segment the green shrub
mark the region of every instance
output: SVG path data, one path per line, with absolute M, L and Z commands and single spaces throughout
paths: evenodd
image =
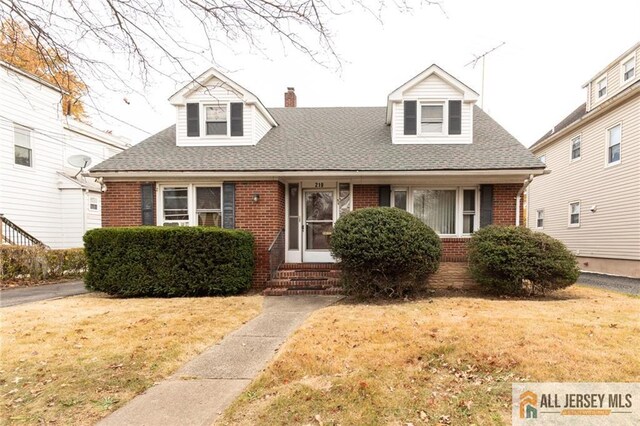
M 251 286 L 254 263 L 253 251 L 255 242 L 250 232 L 204 227 L 132 227 L 128 228 L 104 228 L 92 230 L 85 234 L 84 239 L 88 262 L 88 270 L 85 281 L 87 288 L 123 297 L 175 297 L 225 295 L 238 294 Z
M 410 213 L 394 208 L 366 208 L 354 211 L 342 217 L 336 222 L 331 239 L 331 249 L 333 256 L 340 259 L 342 271 L 342 282 L 345 292 L 363 297 L 381 296 L 400 297 L 422 285 L 428 275 L 437 270 L 441 253 L 441 241 L 434 231 Z
M 4 282 L 34 282 L 59 279 L 69 277 L 80 277 L 86 269 L 86 260 L 83 248 L 67 249 L 50 249 L 40 246 L 24 246 L 0 245 L 0 279 Z
M 512 226 L 508 227 L 491 226 L 478 230 L 473 236 L 469 244 L 469 267 L 474 280 L 494 293 L 503 294 L 542 293 L 567 287 L 575 283 L 579 275 L 579 271 L 575 257 L 561 242 L 543 233 L 534 232 L 527 228 Z

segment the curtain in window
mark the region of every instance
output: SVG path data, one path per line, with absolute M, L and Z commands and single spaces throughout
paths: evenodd
M 455 234 L 455 222 L 456 190 L 413 190 L 413 200 L 414 214 L 426 224 L 440 234 Z

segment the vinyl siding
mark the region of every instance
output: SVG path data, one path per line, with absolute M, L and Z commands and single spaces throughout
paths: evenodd
M 252 105 L 244 104 L 243 113 L 243 136 L 239 137 L 205 136 L 203 134 L 203 111 L 201 107 L 200 112 L 201 137 L 188 137 L 186 131 L 186 106 L 182 105 L 176 106 L 176 145 L 181 146 L 242 145 L 254 145 L 264 136 L 270 127 L 260 112 Z M 218 103 L 227 104 L 231 102 L 243 102 L 241 95 L 223 85 L 219 79 L 212 78 L 206 85 L 190 94 L 186 102 L 210 103 L 214 104 Z M 228 130 L 230 125 L 228 121 Z
M 635 51 L 635 76 L 629 81 L 622 84 L 622 64 L 625 59 L 629 57 L 629 54 L 616 61 L 588 84 L 588 100 L 587 111 L 613 96 L 634 82 L 640 79 L 639 67 L 640 65 L 640 46 Z M 606 73 L 607 77 L 607 95 L 598 100 L 597 91 L 598 93 L 597 83 Z
M 434 144 L 471 143 L 472 139 L 473 103 L 462 102 L 462 106 L 461 135 L 450 135 L 446 134 L 448 125 L 448 110 L 445 106 L 444 115 L 444 134 L 440 135 L 420 135 L 420 123 L 417 124 L 418 135 L 404 135 L 404 107 L 402 102 L 393 103 L 391 130 L 392 132 L 393 143 L 401 144 L 424 143 Z M 420 101 L 438 101 L 459 100 L 463 100 L 463 94 L 436 75 L 432 75 L 403 93 L 404 100 L 418 100 L 418 118 L 420 115 Z
M 636 260 L 640 260 L 640 94 L 636 96 L 603 116 L 581 126 L 570 134 L 535 152 L 536 156 L 546 155 L 546 162 L 551 174 L 535 178 L 529 188 L 528 225 L 535 229 L 536 211 L 543 208 L 545 213 L 543 232 L 561 240 L 573 251 L 580 256 Z M 607 142 L 606 129 L 617 124 L 622 123 L 621 162 L 613 166 L 605 166 L 607 155 Z M 581 226 L 573 229 L 568 226 L 569 202 L 581 201 Z M 573 162 L 569 159 L 571 139 L 579 134 L 581 138 L 581 159 Z M 593 214 L 589 208 L 597 205 L 597 211 Z

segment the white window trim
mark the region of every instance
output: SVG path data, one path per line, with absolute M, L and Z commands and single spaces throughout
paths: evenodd
M 11 160 L 14 168 L 21 170 L 27 170 L 35 172 L 35 141 L 33 135 L 34 129 L 29 126 L 15 122 L 13 122 L 13 131 L 12 152 L 13 156 Z M 31 151 L 31 162 L 29 166 L 22 165 L 15 162 L 15 146 L 16 148 L 15 138 L 16 126 L 18 126 L 27 129 L 29 132 L 30 149 Z
M 163 190 L 168 187 L 175 188 L 187 188 L 187 210 L 189 218 L 188 221 L 167 221 L 177 223 L 181 226 L 197 226 L 196 203 L 195 204 L 196 192 L 196 188 L 201 187 L 220 187 L 221 201 L 220 206 L 221 225 L 224 223 L 223 218 L 224 211 L 223 206 L 222 182 L 187 183 L 181 182 L 163 182 L 156 185 L 156 203 L 157 207 L 156 212 L 156 222 L 159 226 L 163 226 L 165 222 L 164 215 Z
M 599 78 L 595 80 L 595 90 L 596 98 L 597 102 L 602 100 L 607 97 L 609 91 L 608 90 L 608 80 L 606 72 L 604 75 Z M 604 80 L 605 82 L 605 94 L 601 96 L 600 97 L 599 91 L 600 93 L 599 84 Z
M 544 229 L 544 209 L 538 209 L 536 210 L 535 223 L 535 229 Z M 542 213 L 542 219 L 543 223 L 542 226 L 538 226 L 538 222 L 540 213 Z
M 637 64 L 635 51 L 629 55 L 622 60 L 619 65 L 620 69 L 620 87 L 624 87 L 632 83 L 636 78 L 638 74 Z M 634 64 L 634 76 L 625 81 L 624 77 L 625 72 L 624 68 L 624 64 L 628 62 L 629 60 L 633 60 Z
M 622 122 L 617 123 L 610 126 L 605 129 L 605 168 L 612 167 L 617 165 L 621 163 L 622 157 L 622 148 L 623 130 Z M 619 147 L 620 145 L 619 153 L 620 151 L 619 160 L 613 162 L 609 162 L 609 150 L 610 134 L 610 130 L 620 125 L 620 140 Z
M 577 201 L 573 201 L 569 202 L 568 207 L 568 227 L 571 228 L 579 228 L 581 225 L 582 212 L 581 209 L 581 204 L 580 200 L 575 200 Z M 571 216 L 572 212 L 571 207 L 574 204 L 578 204 L 578 223 L 574 223 L 576 224 L 571 223 Z
M 418 108 L 419 110 L 416 115 L 417 117 L 417 129 L 416 136 L 421 137 L 444 136 L 448 136 L 448 99 L 430 99 L 428 100 L 422 99 L 417 101 Z M 442 106 L 443 116 L 442 128 L 442 132 L 422 132 L 422 106 L 429 106 L 427 105 Z
M 89 212 L 100 212 L 101 208 L 101 202 L 100 197 L 99 195 L 95 196 L 93 196 L 89 194 L 88 201 L 88 207 L 87 207 Z M 95 204 L 96 204 L 97 208 L 96 209 L 92 209 L 91 206 L 92 205 L 91 200 L 93 198 L 95 198 L 97 200 Z
M 545 164 L 546 166 L 546 154 L 545 154 L 538 156 L 538 160 Z
M 578 134 L 569 139 L 569 154 L 570 162 L 574 162 L 580 160 L 582 156 L 582 141 L 581 134 Z M 577 158 L 573 158 L 573 144 L 574 140 L 579 138 L 580 140 L 580 154 Z
M 200 123 L 202 139 L 219 139 L 230 138 L 230 102 L 200 102 L 201 120 L 201 125 Z M 226 128 L 227 132 L 223 135 L 208 135 L 206 132 L 206 107 L 220 107 L 225 105 L 226 111 L 226 121 L 227 125 Z
M 463 224 L 464 214 L 463 210 L 464 204 L 464 190 L 475 190 L 476 197 L 474 221 L 474 229 L 477 230 L 480 228 L 480 190 L 479 186 L 428 186 L 420 185 L 416 186 L 393 186 L 391 194 L 391 206 L 394 206 L 394 197 L 393 192 L 398 191 L 407 191 L 407 212 L 414 214 L 413 201 L 414 203 L 413 190 L 456 190 L 456 205 L 455 234 L 441 234 L 436 231 L 437 235 L 442 238 L 452 238 L 469 237 L 473 234 L 463 233 Z

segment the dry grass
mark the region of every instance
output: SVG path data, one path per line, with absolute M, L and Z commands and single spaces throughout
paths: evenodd
M 260 312 L 262 303 L 261 296 L 217 298 L 151 299 L 116 299 L 94 295 L 76 297 L 0 309 L 2 325 L 2 346 L 0 374 L 0 417 L 3 424 L 25 423 L 92 424 L 143 391 L 154 383 L 168 376 L 182 364 Z
M 510 424 L 511 383 L 515 381 L 640 381 L 640 298 L 582 287 L 574 287 L 544 299 L 535 300 L 486 298 L 458 295 L 438 295 L 430 300 L 378 305 L 339 305 L 316 312 L 283 348 L 274 362 L 225 413 L 221 423 L 230 425 L 247 424 L 339 424 L 344 425 L 407 424 Z

